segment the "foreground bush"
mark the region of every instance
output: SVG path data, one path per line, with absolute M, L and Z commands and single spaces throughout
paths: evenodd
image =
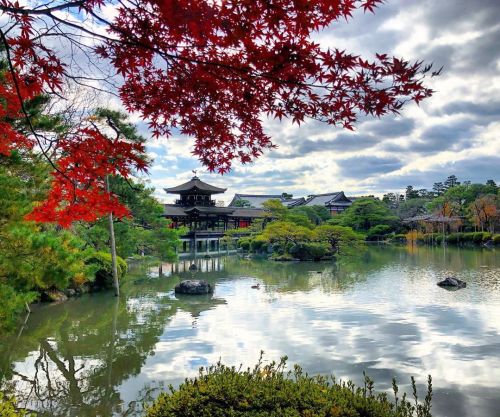
M 412 379 L 414 398 L 410 404 L 405 395 L 398 399 L 398 386 L 393 382 L 395 400 L 391 401 L 385 393 L 377 394 L 373 393 L 373 382 L 366 376 L 364 388 L 357 387 L 351 382 L 337 382 L 333 379 L 321 376 L 310 377 L 302 372 L 301 368 L 296 365 L 293 372 L 284 373 L 286 357 L 279 364 L 273 363 L 261 367 L 261 362 L 253 369 L 242 371 L 232 367 L 227 367 L 219 363 L 205 370 L 202 368 L 198 377 L 184 382 L 177 390 L 170 386 L 170 392 L 162 394 L 147 412 L 147 417 L 280 417 L 430 417 L 430 412 L 432 392 L 431 377 L 428 382 L 428 392 L 422 404 L 417 404 L 417 394 L 414 380 Z
M 495 245 L 500 245 L 500 234 L 495 234 L 497 235 L 494 235 L 492 240 Z

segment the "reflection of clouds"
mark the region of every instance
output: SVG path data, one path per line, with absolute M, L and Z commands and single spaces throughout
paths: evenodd
M 396 263 L 389 263 L 379 270 L 371 271 L 351 287 L 340 289 L 333 285 L 325 286 L 325 274 L 309 274 L 310 290 L 289 292 L 266 288 L 266 292 L 249 289 L 255 281 L 254 277 L 223 281 L 216 286 L 216 295 L 223 295 L 227 304 L 202 313 L 198 320 L 196 329 L 190 329 L 192 318 L 185 313 L 177 313 L 156 346 L 154 356 L 148 359 L 143 371 L 151 379 L 181 380 L 187 375 L 195 375 L 200 364 L 214 363 L 220 359 L 226 364 L 252 366 L 262 348 L 268 360 L 288 354 L 290 363 L 301 363 L 310 372 L 335 373 L 338 377 L 359 379 L 362 369 L 379 380 L 379 386 L 387 388 L 393 375 L 405 386 L 412 374 L 423 383 L 428 373 L 434 376 L 434 385 L 441 401 L 448 401 L 445 393 L 453 392 L 451 397 L 460 399 L 463 403 L 452 407 L 456 411 L 462 407 L 468 416 L 473 408 L 488 410 L 488 400 L 482 406 L 475 395 L 481 395 L 481 390 L 470 391 L 471 387 L 482 387 L 487 391 L 498 387 L 498 370 L 500 366 L 500 324 L 491 318 L 500 316 L 500 307 L 495 303 L 497 295 L 488 295 L 473 279 L 478 270 L 464 268 L 472 282 L 466 291 L 452 293 L 443 291 L 435 285 L 443 271 L 411 262 L 402 267 Z M 499 270 L 490 265 L 497 275 Z
M 81 332 L 108 334 L 113 320 L 95 321 L 94 309 L 108 301 L 96 296 L 73 301 L 73 307 L 93 301 L 91 325 L 76 328 L 69 334 L 72 344 L 62 344 L 57 352 L 70 351 L 73 345 L 76 370 L 83 364 L 85 369 L 77 372 L 82 388 L 101 389 L 102 380 L 89 382 L 84 373 L 104 367 L 103 375 L 109 370 L 120 377 L 112 380 L 124 405 L 137 400 L 141 388 L 159 381 L 176 385 L 186 377 L 196 375 L 199 367 L 216 363 L 220 358 L 225 364 L 253 366 L 263 349 L 267 362 L 288 354 L 290 364 L 299 363 L 310 373 L 334 373 L 337 377 L 361 383 L 363 369 L 376 380 L 378 390 L 390 389 L 391 378 L 395 376 L 403 389 L 408 391 L 409 376 L 414 375 L 419 383 L 424 383 L 427 374 L 433 375 L 435 392 L 434 408 L 436 417 L 495 416 L 498 397 L 500 360 L 500 281 L 499 258 L 496 252 L 421 248 L 410 253 L 405 249 L 369 248 L 363 257 L 340 264 L 322 263 L 283 264 L 225 258 L 212 268 L 209 264 L 197 276 L 215 284 L 214 297 L 176 297 L 171 290 L 178 279 L 187 273 L 174 273 L 169 277 L 136 280 L 124 289 L 126 308 L 117 318 L 120 340 L 112 357 L 108 337 L 85 340 Z M 469 283 L 465 290 L 448 292 L 435 285 L 446 274 L 453 274 Z M 15 371 L 32 379 L 39 352 L 35 347 L 28 356 L 15 364 Z M 50 360 L 50 374 L 55 382 L 65 378 Z M 48 341 L 49 347 L 56 348 L 63 330 Z M 133 360 L 134 351 L 144 352 L 133 365 L 119 363 Z M 92 348 L 86 356 L 79 349 L 79 342 Z M 257 282 L 261 283 L 259 291 L 250 287 Z M 40 375 L 41 388 L 48 384 Z M 152 331 L 141 335 L 151 325 Z M 77 313 L 72 320 L 81 320 Z

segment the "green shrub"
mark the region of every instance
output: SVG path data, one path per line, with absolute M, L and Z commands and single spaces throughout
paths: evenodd
M 368 230 L 366 239 L 369 240 L 376 240 L 389 234 L 393 228 L 391 226 L 387 225 L 380 224 L 373 227 Z
M 264 250 L 263 245 L 267 244 L 267 242 L 264 238 L 260 236 L 256 236 L 251 242 L 250 246 L 252 251 L 258 252 Z M 267 250 L 267 247 L 264 249 Z
M 395 234 L 395 235 L 391 237 L 390 241 L 393 242 L 406 242 L 407 239 L 405 234 Z
M 288 253 L 283 253 L 279 254 L 277 253 L 273 253 L 271 257 L 272 260 L 277 261 L 294 261 L 295 259 L 293 256 Z
M 473 232 L 462 233 L 462 241 L 465 242 L 473 242 L 475 233 Z
M 22 312 L 25 311 L 25 304 L 33 301 L 37 296 L 35 292 L 21 293 L 12 288 L 11 286 L 0 283 L 0 331 L 5 330 L 12 330 L 17 322 Z
M 376 394 L 373 390 L 373 381 L 365 375 L 365 384 L 363 388 L 357 387 L 351 382 L 338 382 L 333 378 L 318 376 L 311 377 L 305 374 L 297 364 L 291 372 L 284 372 L 286 357 L 279 362 L 264 366 L 260 362 L 256 367 L 242 371 L 234 367 L 228 367 L 219 363 L 205 370 L 201 368 L 198 378 L 184 381 L 177 390 L 170 386 L 170 392 L 163 393 L 147 411 L 147 417 L 277 417 L 413 417 L 431 417 L 432 380 L 428 378 L 428 391 L 423 403 L 416 405 L 417 395 L 415 380 L 411 379 L 415 399 L 410 402 L 405 395 L 401 398 L 397 398 L 398 388 L 393 380 L 393 390 L 397 400 L 389 399 L 387 393 Z
M 87 263 L 93 267 L 95 271 L 95 285 L 100 287 L 109 288 L 113 287 L 112 264 L 112 257 L 110 253 L 100 251 L 95 253 L 88 259 Z M 121 257 L 117 256 L 117 267 L 118 277 L 120 281 L 125 275 L 127 271 L 127 264 Z
M 16 403 L 14 399 L 7 397 L 0 391 L 0 417 L 28 417 L 29 415 L 24 410 L 20 410 L 16 408 Z
M 251 239 L 247 238 L 240 238 L 238 242 L 238 246 L 244 251 L 249 251 L 251 246 Z
M 500 234 L 495 234 L 492 239 L 495 246 L 496 245 L 500 245 Z
M 285 248 L 279 243 L 270 243 L 270 249 L 272 254 L 279 255 L 283 255 L 285 252 Z
M 450 233 L 446 238 L 446 242 L 450 243 L 451 244 L 457 244 L 463 241 L 462 237 L 463 233 Z
M 329 245 L 322 243 L 300 243 L 292 246 L 289 251 L 290 255 L 297 259 L 302 260 L 319 260 L 329 253 Z
M 491 233 L 485 232 L 477 232 L 473 234 L 473 242 L 476 244 L 480 244 L 491 239 L 492 236 Z
M 487 232 L 483 232 L 483 242 L 488 242 L 486 241 L 492 240 L 493 236 L 492 233 Z
M 418 236 L 417 238 L 417 242 L 420 243 L 430 244 L 437 243 L 441 243 L 443 239 L 443 235 L 439 233 L 426 233 L 428 234 L 423 234 Z

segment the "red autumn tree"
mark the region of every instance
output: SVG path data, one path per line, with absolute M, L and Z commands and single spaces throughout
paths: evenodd
M 90 78 L 81 73 L 81 58 L 94 65 L 96 58 L 107 60 L 121 77 L 118 93 L 127 110 L 141 113 L 156 136 L 169 136 L 173 128 L 195 139 L 194 153 L 210 171 L 227 172 L 235 159 L 245 163 L 251 161 L 273 146 L 271 139 L 263 130 L 263 117 L 290 118 L 298 124 L 309 118 L 351 129 L 360 113 L 377 116 L 397 112 L 407 100 L 419 102 L 433 93 L 422 84 L 429 67 L 381 54 L 371 61 L 344 51 L 324 49 L 312 39 L 312 34 L 350 16 L 358 8 L 372 12 L 381 0 L 127 0 L 118 2 L 91 0 L 42 2 L 31 8 L 21 6 L 17 1 L 0 0 L 0 10 L 8 23 L 0 34 L 10 68 L 11 83 L 5 88 L 16 93 L 8 95 L 7 102 L 21 116 L 29 117 L 20 103 L 39 92 L 57 93 L 66 78 L 83 84 Z M 69 138 L 57 138 L 59 159 L 53 161 L 55 169 L 53 193 L 37 211 L 36 219 L 53 221 L 67 212 L 66 220 L 92 219 L 93 208 L 99 207 L 98 214 L 111 210 L 122 213 L 118 202 L 106 193 L 101 177 L 118 171 L 125 176 L 133 169 L 146 169 L 131 157 L 127 142 L 117 141 L 110 146 L 94 128 L 88 128 Z M 18 138 L 14 132 L 3 134 L 0 149 L 4 153 L 16 146 L 45 146 L 33 130 L 26 138 Z M 98 157 L 89 162 L 87 151 L 98 152 Z M 68 50 L 78 54 L 78 59 L 67 59 Z
M 475 201 L 470 204 L 469 209 L 471 213 L 472 220 L 475 225 L 483 231 L 486 229 L 492 233 L 495 233 L 495 224 L 498 220 L 500 216 L 499 200 L 496 195 L 490 194 L 478 197 Z

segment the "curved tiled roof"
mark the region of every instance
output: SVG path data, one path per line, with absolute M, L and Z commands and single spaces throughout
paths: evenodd
M 234 206 L 235 201 L 244 200 L 248 201 L 253 208 L 262 208 L 262 204 L 266 201 L 273 199 L 279 200 L 284 206 L 290 207 L 303 202 L 304 198 L 288 198 L 290 199 L 283 198 L 283 194 L 275 195 L 264 195 L 242 194 L 236 194 L 229 205 L 230 206 Z
M 186 193 L 192 191 L 194 192 L 199 191 L 209 194 L 215 194 L 224 193 L 226 190 L 226 188 L 222 188 L 216 187 L 202 181 L 195 175 L 191 180 L 185 183 L 178 186 L 164 189 L 167 193 L 178 194 Z
M 202 214 L 208 214 L 225 215 L 231 218 L 257 218 L 264 217 L 264 211 L 260 209 L 250 208 L 224 207 L 219 207 L 215 206 L 209 207 L 204 206 L 182 207 L 177 205 L 165 204 L 164 207 L 164 216 L 169 217 L 186 217 L 191 216 L 196 212 Z
M 339 205 L 350 205 L 352 202 L 345 195 L 342 191 L 341 192 L 337 192 L 321 194 L 311 195 L 309 196 L 303 205 L 309 206 L 318 205 L 322 206 Z

